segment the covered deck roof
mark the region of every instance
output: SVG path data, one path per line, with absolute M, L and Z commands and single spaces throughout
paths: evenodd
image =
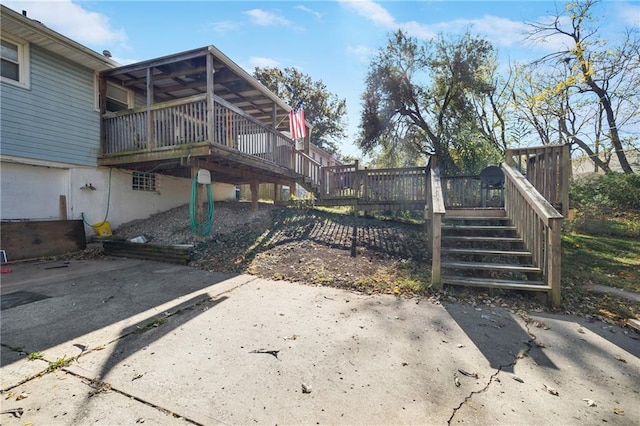
M 213 57 L 213 93 L 242 110 L 247 114 L 268 126 L 280 131 L 289 131 L 288 113 L 292 108 L 214 46 L 207 46 L 201 48 L 119 67 L 102 72 L 100 76 L 135 92 L 137 95 L 145 96 L 153 89 L 153 104 L 207 93 L 208 88 L 207 69 L 207 54 Z M 148 76 L 150 72 L 152 83 L 152 88 L 148 85 Z

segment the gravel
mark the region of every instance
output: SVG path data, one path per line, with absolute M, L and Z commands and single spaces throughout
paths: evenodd
M 114 237 L 130 239 L 143 235 L 150 237 L 150 243 L 162 245 L 193 244 L 203 240 L 191 232 L 189 206 L 185 205 L 153 215 L 145 219 L 141 219 L 126 223 L 114 230 Z M 261 223 L 271 221 L 271 210 L 280 208 L 270 204 L 259 204 L 259 209 L 254 212 L 251 208 L 251 202 L 218 202 L 214 204 L 213 229 L 207 239 L 220 235 L 230 234 L 250 224 Z

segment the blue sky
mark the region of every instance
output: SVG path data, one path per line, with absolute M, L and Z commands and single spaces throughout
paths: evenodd
M 25 9 L 30 17 L 98 52 L 109 50 L 118 62 L 130 63 L 213 44 L 250 73 L 257 66 L 296 67 L 316 80 L 322 80 L 330 91 L 347 101 L 349 138 L 340 146 L 343 154 L 360 155 L 352 142 L 359 121 L 360 99 L 370 58 L 385 42 L 389 33 L 401 27 L 419 39 L 428 39 L 439 33 L 457 34 L 469 28 L 491 40 L 504 59 L 523 60 L 538 58 L 558 46 L 552 41 L 540 46 L 524 40 L 527 29 L 526 22 L 543 20 L 563 9 L 565 2 L 537 1 L 314 1 L 289 0 L 241 1 L 79 1 L 62 0 L 40 1 L 2 1 L 3 5 L 20 12 Z M 602 31 L 612 37 L 627 27 L 640 25 L 640 1 L 608 1 L 599 5 L 596 11 L 601 17 Z

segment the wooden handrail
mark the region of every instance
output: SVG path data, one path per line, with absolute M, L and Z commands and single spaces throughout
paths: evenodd
M 505 174 L 505 212 L 523 239 L 527 248 L 531 252 L 534 265 L 540 267 L 544 281 L 550 290 L 552 305 L 559 306 L 561 298 L 560 286 L 561 262 L 561 224 L 563 217 L 536 189 L 521 173 L 508 165 L 503 165 L 502 168 Z

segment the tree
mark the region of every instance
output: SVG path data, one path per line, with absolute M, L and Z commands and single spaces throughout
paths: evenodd
M 398 151 L 414 152 L 424 156 L 436 155 L 441 169 L 446 173 L 475 172 L 488 164 L 497 162 L 506 145 L 506 137 L 496 136 L 495 130 L 501 121 L 494 118 L 502 112 L 495 102 L 499 93 L 494 78 L 495 64 L 495 52 L 488 41 L 467 33 L 455 39 L 448 39 L 443 36 L 423 43 L 399 30 L 390 35 L 387 43 L 372 61 L 366 80 L 366 90 L 362 96 L 363 108 L 361 116 L 359 146 L 368 155 L 376 150 L 391 157 L 402 158 Z
M 346 100 L 340 99 L 334 94 L 329 92 L 322 80 L 315 81 L 309 76 L 294 68 L 286 68 L 282 70 L 276 67 L 256 67 L 254 71 L 254 77 L 275 94 L 294 108 L 301 103 L 305 113 L 305 118 L 313 127 L 310 136 L 310 142 L 332 154 L 339 154 L 338 144 L 340 140 L 346 137 Z
M 581 0 L 567 4 L 563 14 L 557 14 L 552 21 L 531 23 L 531 39 L 547 41 L 551 36 L 569 41 L 569 47 L 541 58 L 535 65 L 544 64 L 553 71 L 546 74 L 556 76 L 552 82 L 547 77 L 548 85 L 533 96 L 541 103 L 554 104 L 553 112 L 557 120 L 557 130 L 566 141 L 576 145 L 606 171 L 610 171 L 609 164 L 610 155 L 616 155 L 623 171 L 628 174 L 633 172 L 624 149 L 632 149 L 638 141 L 632 130 L 640 124 L 640 93 L 638 89 L 640 82 L 640 42 L 637 31 L 628 30 L 618 44 L 613 47 L 609 41 L 597 37 L 597 22 L 592 13 L 598 2 L 593 0 Z

